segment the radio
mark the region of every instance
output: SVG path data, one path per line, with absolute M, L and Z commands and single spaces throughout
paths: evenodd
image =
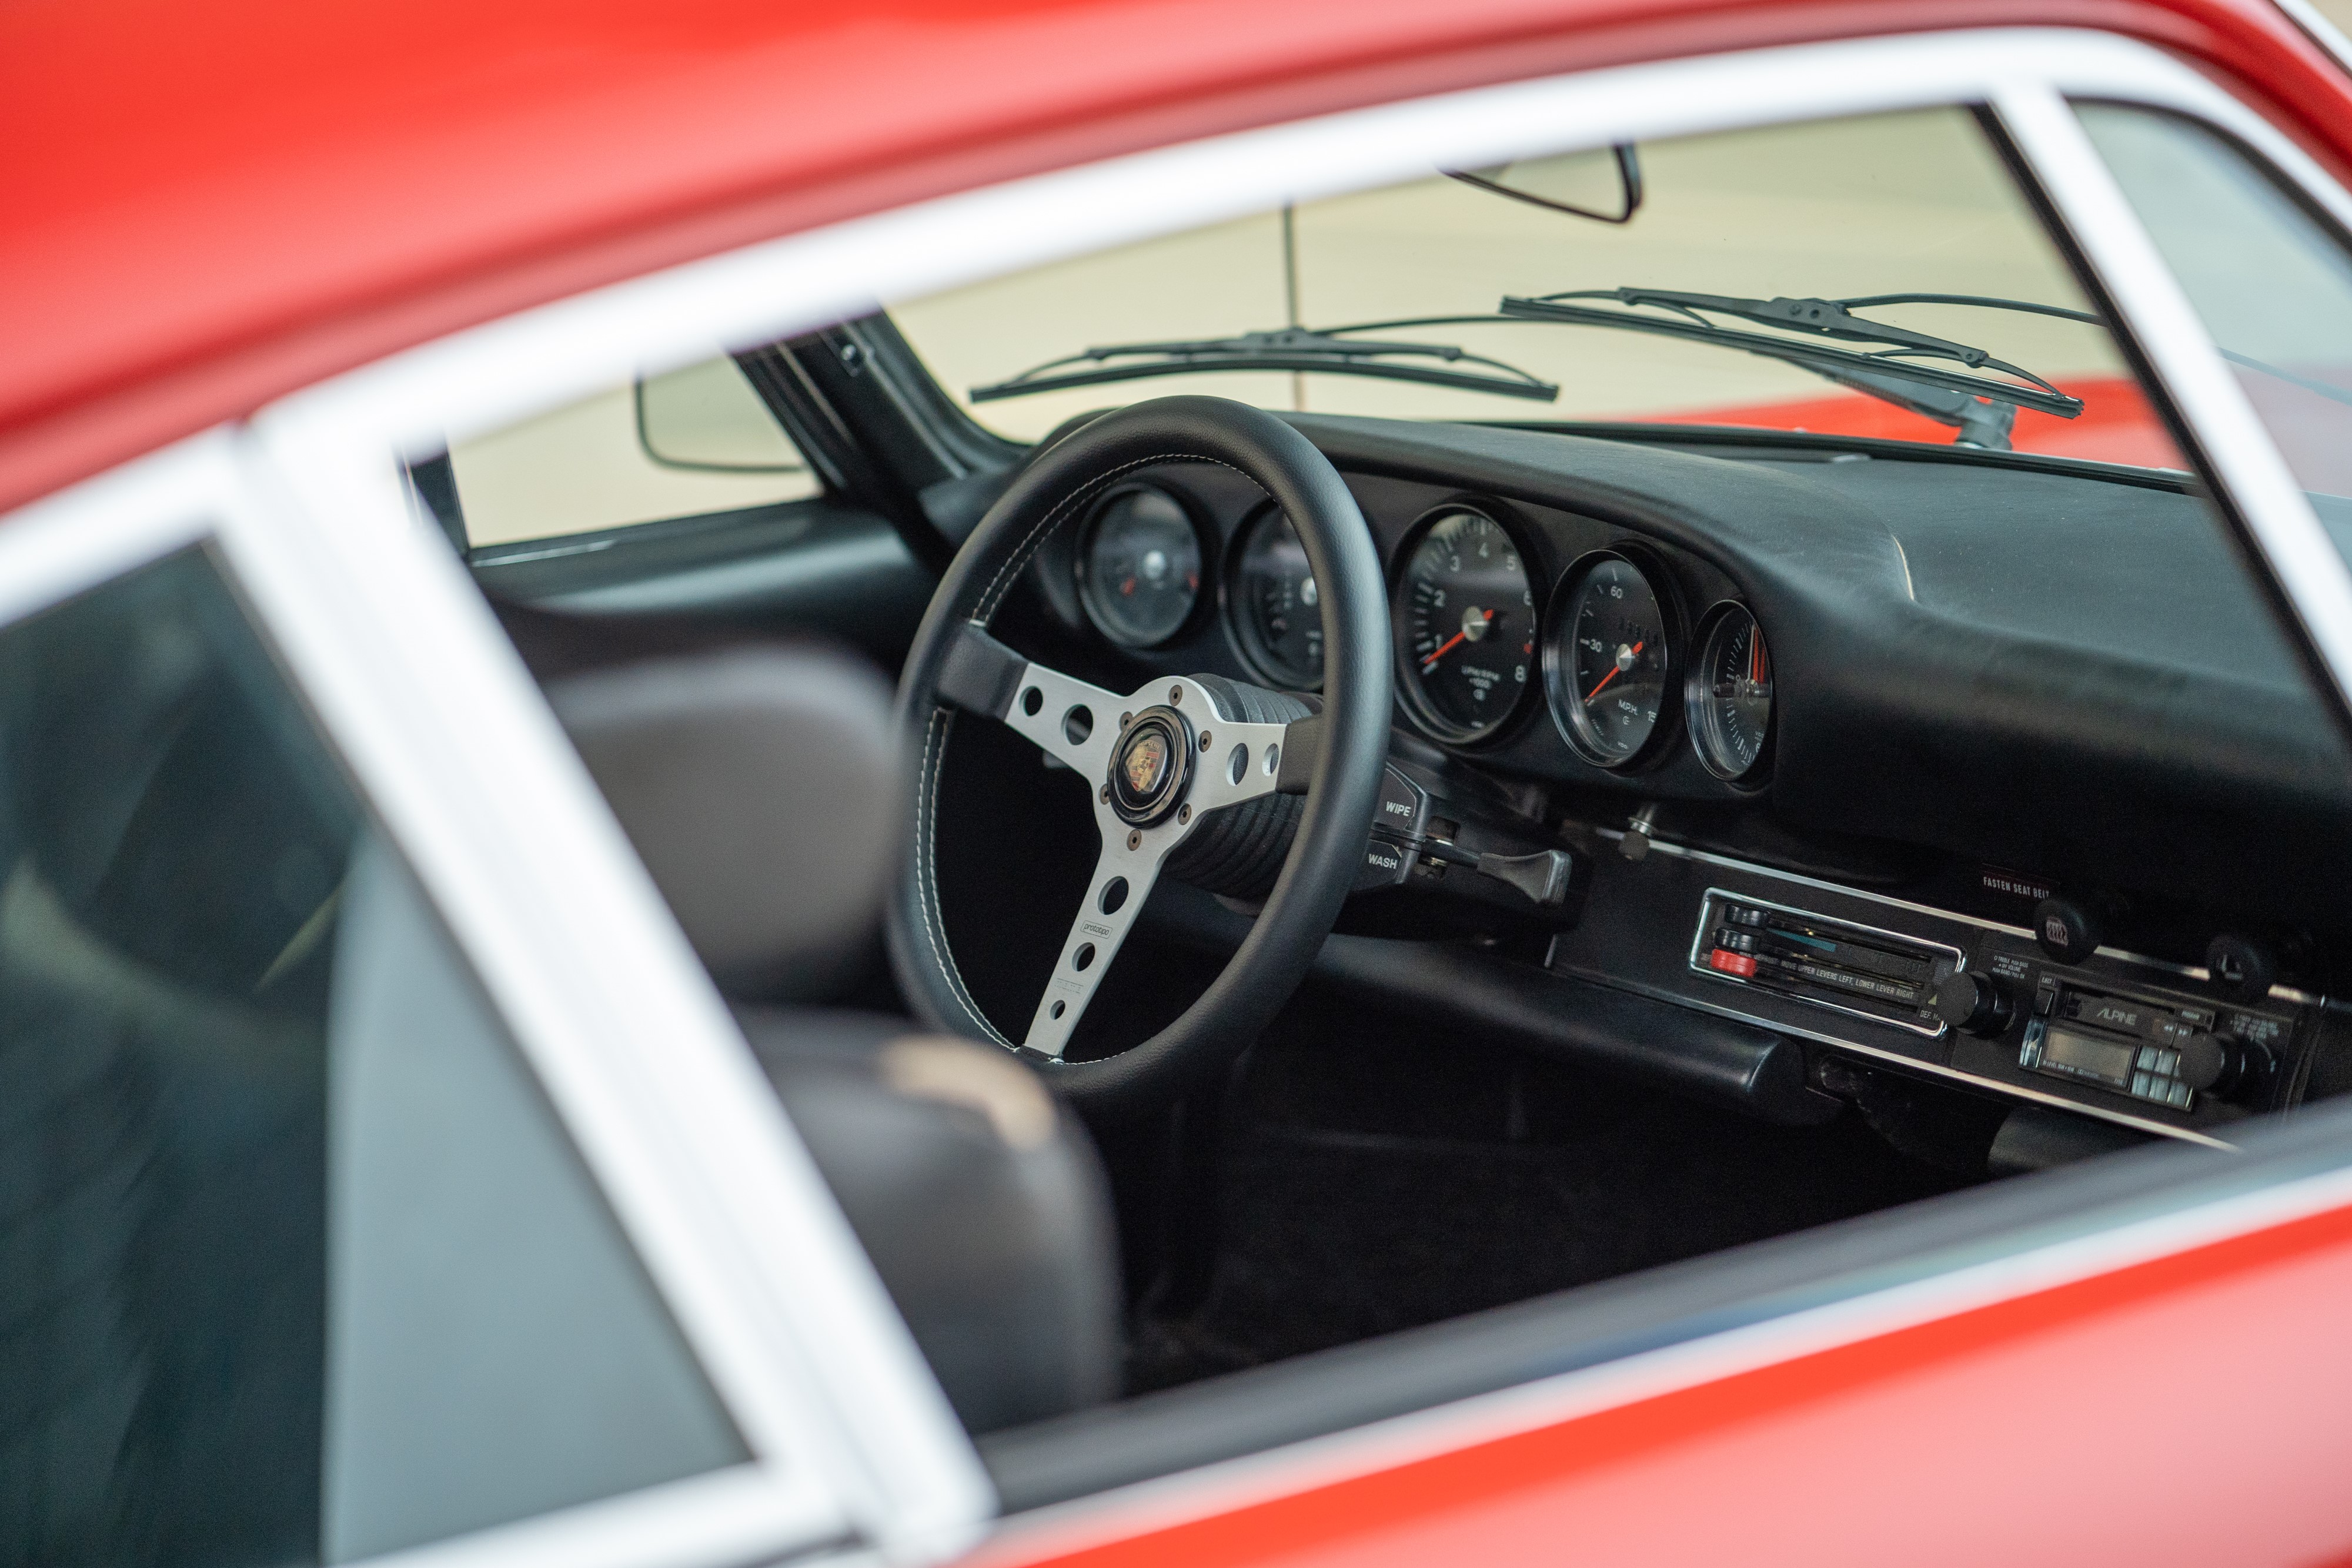
M 1965 961 L 1959 949 L 1710 888 L 1705 897 L 1688 965 L 1696 973 L 1775 992 L 1802 1001 L 1934 1037 L 1943 1034 L 1946 1023 L 1927 1005 L 1937 983 L 1957 972 Z
M 2088 1082 L 2149 1103 L 2188 1111 L 2200 1093 L 2240 1098 L 2263 1086 L 2291 1036 L 2292 1020 L 2231 1009 L 2224 1011 L 2179 1000 L 2158 1000 L 2090 987 L 2047 972 L 2040 978 L 2019 1055 L 2019 1065 L 2038 1072 Z

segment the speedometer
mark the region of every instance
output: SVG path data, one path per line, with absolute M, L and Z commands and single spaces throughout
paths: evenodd
M 1631 764 L 1649 747 L 1670 703 L 1674 652 L 1666 602 L 1636 561 L 1613 551 L 1602 551 L 1578 562 L 1561 586 L 1548 650 L 1548 687 L 1555 715 L 1570 746 L 1590 761 L 1612 768 Z
M 1499 522 L 1479 511 L 1451 507 L 1422 524 L 1409 546 L 1395 592 L 1403 694 L 1408 709 L 1433 736 L 1456 744 L 1477 740 L 1499 731 L 1517 709 L 1535 658 L 1536 614 L 1533 594 L 1520 548 Z

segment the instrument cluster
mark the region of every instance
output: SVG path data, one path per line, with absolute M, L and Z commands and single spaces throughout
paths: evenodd
M 1402 704 L 1419 727 L 1439 741 L 1465 747 L 1506 737 L 1538 694 L 1561 739 L 1582 761 L 1614 772 L 1635 769 L 1665 760 L 1682 733 L 1708 773 L 1727 783 L 1752 787 L 1768 773 L 1774 708 L 1772 664 L 1763 632 L 1745 605 L 1727 598 L 1708 608 L 1692 629 L 1675 575 L 1656 553 L 1632 542 L 1591 550 L 1571 560 L 1539 600 L 1541 551 L 1501 509 L 1450 503 L 1423 517 L 1404 537 L 1392 574 L 1392 612 Z
M 1713 778 L 1746 789 L 1769 775 L 1775 712 L 1774 666 L 1764 632 L 1745 604 L 1727 597 L 1689 614 L 1678 576 L 1657 551 L 1635 540 L 1613 539 L 1547 571 L 1545 541 L 1503 507 L 1474 501 L 1442 503 L 1412 521 L 1391 553 L 1390 586 L 1399 703 L 1412 726 L 1440 743 L 1470 750 L 1510 743 L 1540 705 L 1564 745 L 1587 765 L 1617 772 L 1641 771 L 1678 756 L 1680 737 Z M 1276 689 L 1312 692 L 1322 686 L 1325 653 L 1317 582 L 1296 528 L 1276 505 L 1260 502 L 1224 539 L 1193 504 L 1170 489 L 1144 481 L 1122 486 L 1099 502 L 1080 531 L 1074 564 L 1077 599 L 1095 632 L 1124 650 L 1166 649 L 1217 622 L 1248 676 Z

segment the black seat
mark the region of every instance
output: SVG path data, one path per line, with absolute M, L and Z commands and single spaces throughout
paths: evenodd
M 1034 1075 L 995 1047 L 918 1032 L 907 1019 L 821 1007 L 869 949 L 895 846 L 891 836 L 903 775 L 889 721 L 889 693 L 877 674 L 842 655 L 809 646 L 762 646 L 660 658 L 557 679 L 549 696 L 682 926 L 732 1003 L 748 1040 L 961 1420 L 974 1433 L 1021 1424 L 1102 1401 L 1117 1393 L 1121 1300 L 1108 1186 L 1084 1131 Z

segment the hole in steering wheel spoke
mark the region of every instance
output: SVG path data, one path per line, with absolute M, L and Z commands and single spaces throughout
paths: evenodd
M 1063 718 L 1062 725 L 1063 732 L 1069 744 L 1076 746 L 1085 743 L 1091 734 L 1094 723 L 1092 711 L 1084 705 L 1076 705 L 1067 710 Z

